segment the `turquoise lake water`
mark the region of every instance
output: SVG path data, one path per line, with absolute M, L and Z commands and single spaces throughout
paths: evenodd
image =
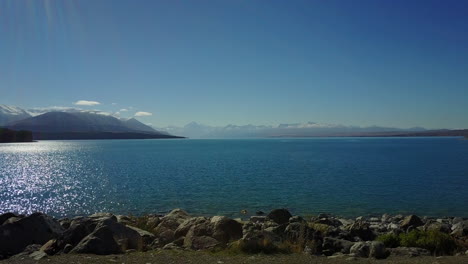
M 294 214 L 308 215 L 326 212 L 344 216 L 373 215 L 385 213 L 413 213 L 430 216 L 468 216 L 468 141 L 457 138 L 324 138 L 290 139 L 272 139 L 224 140 L 113 140 L 87 141 L 43 141 L 32 143 L 0 144 L 0 213 L 11 211 L 25 213 L 40 211 L 60 217 L 107 211 L 120 214 L 162 213 L 174 208 L 182 208 L 193 214 L 208 215 L 220 214 L 237 217 L 243 208 L 253 215 L 257 210 L 268 211 L 275 208 L 288 208 Z

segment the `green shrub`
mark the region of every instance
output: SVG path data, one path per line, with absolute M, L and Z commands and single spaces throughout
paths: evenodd
M 445 233 L 436 230 L 422 231 L 414 230 L 408 233 L 403 233 L 399 235 L 391 234 L 386 234 L 380 236 L 376 239 L 384 243 L 386 247 L 392 248 L 401 246 L 404 247 L 416 247 L 423 248 L 429 250 L 432 254 L 439 255 L 449 255 L 453 254 L 457 247 L 455 240 L 449 235 Z
M 379 241 L 383 242 L 385 246 L 391 248 L 395 248 L 400 246 L 400 239 L 398 235 L 391 233 L 389 234 L 380 235 L 377 239 Z
M 455 251 L 457 246 L 455 241 L 450 235 L 434 230 L 424 231 L 414 230 L 406 234 L 400 234 L 400 245 L 406 247 L 417 247 L 424 248 L 430 251 L 434 254 L 438 255 L 451 254 Z

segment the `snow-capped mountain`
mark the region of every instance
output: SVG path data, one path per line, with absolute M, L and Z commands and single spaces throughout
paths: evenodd
M 260 137 L 300 137 L 323 136 L 341 136 L 364 135 L 367 133 L 394 132 L 426 131 L 424 128 L 419 128 L 401 129 L 397 128 L 373 126 L 369 127 L 349 126 L 334 124 L 327 124 L 311 122 L 303 123 L 282 124 L 274 125 L 240 125 L 214 126 L 209 126 L 201 124 L 195 122 L 191 122 L 183 127 L 172 126 L 158 129 L 161 131 L 167 131 L 168 133 L 180 135 L 192 138 L 237 138 Z
M 156 134 L 160 133 L 135 119 L 122 120 L 110 115 L 106 115 L 89 112 L 49 112 L 44 114 L 18 121 L 8 124 L 7 127 L 17 130 L 29 130 L 35 132 L 51 132 L 55 133 L 70 132 L 142 132 Z
M 15 106 L 11 106 L 0 104 L 0 126 L 4 126 L 8 124 L 9 123 L 31 117 L 31 116 L 28 112 L 21 108 Z

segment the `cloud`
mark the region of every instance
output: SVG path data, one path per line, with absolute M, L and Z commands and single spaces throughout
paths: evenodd
M 127 112 L 129 110 L 124 108 L 122 109 L 120 109 L 119 112 Z
M 148 116 L 152 116 L 152 113 L 148 112 L 144 112 L 140 111 L 141 112 L 137 112 L 136 111 L 135 116 L 139 117 Z
M 90 106 L 100 105 L 100 103 L 96 101 L 78 100 L 80 101 L 78 101 L 74 103 L 75 105 Z

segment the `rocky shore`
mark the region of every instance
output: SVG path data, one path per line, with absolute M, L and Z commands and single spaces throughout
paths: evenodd
M 265 215 L 252 216 L 247 220 L 216 216 L 209 217 L 193 216 L 180 209 L 176 209 L 165 215 L 127 216 L 102 213 L 81 217 L 57 219 L 42 213 L 36 213 L 27 216 L 10 213 L 0 215 L 0 259 L 12 259 L 25 258 L 37 260 L 53 255 L 76 254 L 87 254 L 108 255 L 153 250 L 225 251 L 231 253 L 301 253 L 332 258 L 356 259 L 361 258 L 385 259 L 390 256 L 409 257 L 421 256 L 464 255 L 468 254 L 468 219 L 455 217 L 435 218 L 384 214 L 380 217 L 359 217 L 355 219 L 347 219 L 325 214 L 304 218 L 300 216 L 292 216 L 287 209 L 276 209 Z

